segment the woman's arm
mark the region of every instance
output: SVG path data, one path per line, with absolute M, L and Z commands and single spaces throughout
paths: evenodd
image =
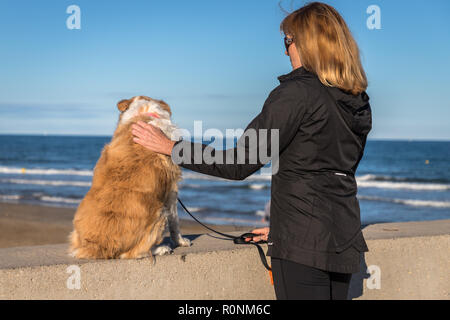
M 136 137 L 135 141 L 151 150 L 171 156 L 174 161 L 182 167 L 197 172 L 232 180 L 243 180 L 268 163 L 274 156 L 273 152 L 281 153 L 291 142 L 298 130 L 305 113 L 304 89 L 295 82 L 285 82 L 272 91 L 266 101 L 261 112 L 247 127 L 235 148 L 226 150 L 217 150 L 207 145 L 183 140 L 178 142 L 174 142 L 166 138 L 159 129 L 144 123 L 133 125 L 133 133 Z M 253 131 L 256 135 L 256 140 L 246 141 L 246 136 L 252 136 Z M 215 161 L 207 161 L 205 155 Z M 277 134 L 274 130 L 278 130 L 278 140 Z

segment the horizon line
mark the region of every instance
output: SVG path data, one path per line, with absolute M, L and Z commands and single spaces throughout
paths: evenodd
M 20 136 L 27 137 L 25 136 L 34 137 L 77 137 L 84 138 L 82 137 L 89 138 L 110 138 L 114 135 L 98 134 L 89 134 L 91 135 L 83 134 L 71 133 L 63 134 L 53 133 L 49 134 L 39 133 L 0 133 L 0 136 Z M 390 137 L 386 138 L 368 138 L 367 141 L 395 141 L 416 142 L 450 142 L 450 138 L 395 138 Z M 202 137 L 192 137 L 195 139 L 198 139 Z

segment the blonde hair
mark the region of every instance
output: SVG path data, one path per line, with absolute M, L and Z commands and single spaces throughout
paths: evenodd
M 368 85 L 367 78 L 361 63 L 359 49 L 347 25 L 341 15 L 332 7 L 326 4 L 318 2 L 313 2 L 289 14 L 282 22 L 280 26 L 281 31 L 288 35 L 292 36 L 300 57 L 303 67 L 307 70 L 316 74 L 324 85 L 338 88 L 356 95 L 366 90 Z

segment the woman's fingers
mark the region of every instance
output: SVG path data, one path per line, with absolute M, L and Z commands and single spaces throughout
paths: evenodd
M 145 147 L 149 146 L 149 145 L 152 141 L 153 140 L 147 131 L 140 126 L 133 124 L 132 127 L 132 133 L 134 137 L 133 140 L 134 142 L 139 144 Z
M 166 138 L 165 136 L 160 129 L 150 124 L 140 121 L 139 121 L 134 125 L 131 127 L 138 132 L 139 132 L 144 136 L 149 139 L 157 140 L 158 139 Z
M 248 242 L 251 241 L 258 242 L 263 240 L 266 241 L 267 241 L 268 236 L 269 232 L 269 228 L 261 228 L 259 229 L 255 229 L 251 231 L 251 233 L 259 235 L 260 236 L 255 236 L 252 238 L 247 238 L 244 240 Z
M 135 135 L 135 137 L 133 139 L 134 142 L 146 147 L 147 147 L 149 143 L 148 139 L 146 139 L 146 138 L 139 135 Z
M 149 132 L 153 132 L 157 129 L 155 127 L 142 121 L 138 121 L 136 124 L 139 130 L 140 129 Z
M 248 242 L 252 241 L 256 242 L 260 242 L 262 240 L 266 240 L 261 236 L 256 236 L 252 238 L 245 238 L 245 241 Z
M 146 142 L 140 138 L 136 137 L 135 138 L 134 136 L 133 141 L 142 145 Z
M 257 234 L 265 235 L 269 233 L 269 228 L 259 228 L 261 229 L 256 229 L 252 231 L 252 233 Z
M 132 133 L 134 136 L 142 139 L 145 138 L 146 134 L 145 136 L 145 133 L 135 129 L 134 130 L 133 128 Z
M 144 127 L 137 122 L 137 123 L 132 124 L 132 128 L 136 130 L 145 130 L 145 127 Z
M 138 121 L 138 122 L 132 125 L 132 133 L 134 137 L 133 141 L 143 146 L 152 151 L 166 155 L 170 155 L 173 147 L 173 142 L 165 136 L 165 134 L 158 128 L 152 125 L 146 123 L 142 121 Z
M 253 232 L 251 233 L 258 234 L 262 234 L 262 229 L 255 229 L 251 231 Z
M 157 135 L 156 137 L 155 129 L 152 125 L 141 124 L 137 123 L 139 124 L 133 124 L 132 127 L 132 134 L 136 137 L 149 143 L 156 139 Z
M 132 130 L 133 130 L 142 134 L 143 135 L 147 134 L 151 132 L 152 126 L 148 126 L 148 127 L 138 123 L 132 125 Z
M 263 239 L 262 238 L 261 236 L 257 236 L 257 237 L 250 238 L 249 242 L 250 241 L 259 242 Z
M 145 137 L 148 133 L 147 129 L 142 126 L 141 126 L 137 124 L 133 124 L 132 127 L 132 133 L 137 136 L 141 137 Z
M 139 121 L 134 124 L 145 129 L 148 125 L 149 126 L 148 124 L 142 121 Z
M 133 135 L 143 137 L 145 135 L 145 131 L 140 127 L 134 124 L 132 126 L 132 131 Z

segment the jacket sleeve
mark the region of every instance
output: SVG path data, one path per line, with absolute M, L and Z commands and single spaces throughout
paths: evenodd
M 254 173 L 284 151 L 288 147 L 298 130 L 305 113 L 306 105 L 302 88 L 294 82 L 286 82 L 274 89 L 265 102 L 261 112 L 251 121 L 238 141 L 235 148 L 226 150 L 217 150 L 207 145 L 183 140 L 176 143 L 172 151 L 172 158 L 174 162 L 184 168 L 200 173 L 232 180 L 243 180 Z M 214 160 L 207 161 L 205 155 Z

